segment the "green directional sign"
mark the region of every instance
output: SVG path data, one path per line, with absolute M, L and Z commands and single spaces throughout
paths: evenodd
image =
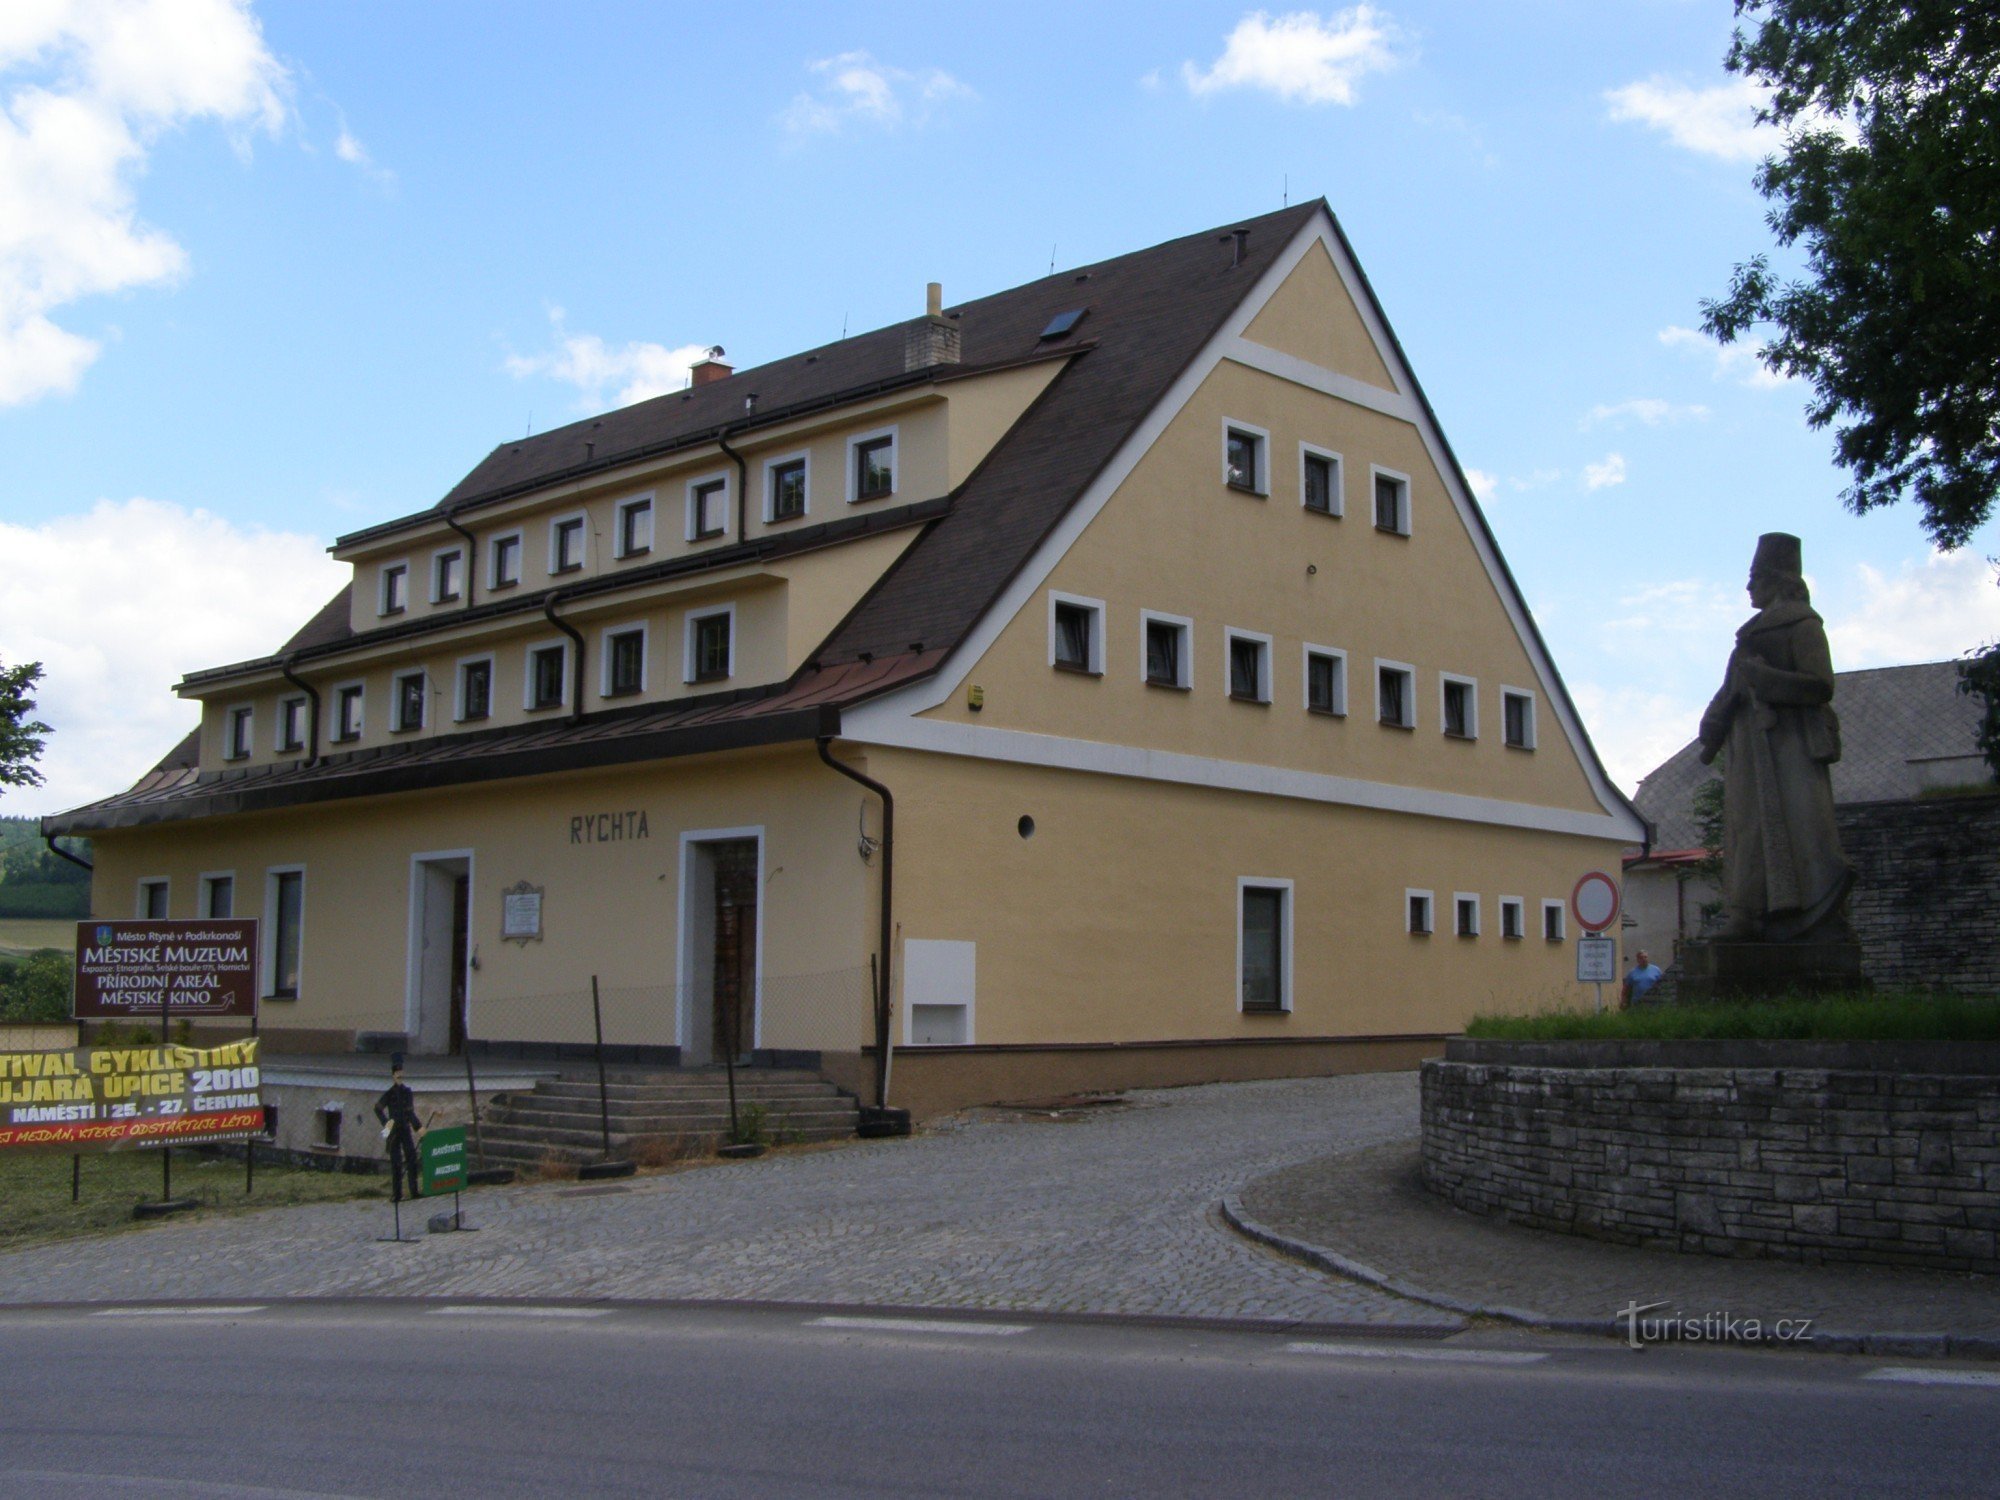
M 464 1126 L 432 1128 L 422 1136 L 419 1143 L 420 1192 L 426 1196 L 459 1191 L 467 1184 L 466 1130 Z

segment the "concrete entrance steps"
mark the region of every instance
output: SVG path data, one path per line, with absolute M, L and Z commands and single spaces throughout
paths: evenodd
M 664 1162 L 699 1153 L 727 1141 L 729 1126 L 727 1077 L 720 1069 L 638 1074 L 623 1071 L 608 1078 L 606 1089 L 613 1154 Z M 594 1073 L 568 1070 L 561 1078 L 542 1080 L 530 1091 L 499 1095 L 483 1113 L 480 1133 L 487 1163 L 533 1170 L 544 1165 L 575 1165 L 598 1159 L 604 1152 L 598 1085 Z M 855 1135 L 859 1117 L 856 1101 L 811 1072 L 748 1068 L 737 1072 L 738 1112 L 762 1108 L 765 1139 L 776 1143 L 841 1139 Z

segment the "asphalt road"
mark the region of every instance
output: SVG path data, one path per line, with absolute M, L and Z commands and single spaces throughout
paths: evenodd
M 1599 1495 L 2000 1495 L 2000 1369 L 1682 1347 L 1634 1353 L 1610 1343 L 1477 1333 L 1445 1341 L 1280 1332 L 784 1309 L 675 1309 L 628 1304 L 357 1303 L 0 1310 L 6 1398 L 0 1402 L 0 1495 L 32 1497 L 510 1495 L 804 1496 Z

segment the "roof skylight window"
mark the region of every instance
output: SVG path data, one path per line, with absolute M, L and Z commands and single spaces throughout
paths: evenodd
M 1038 337 L 1038 342 L 1060 338 L 1072 332 L 1088 312 L 1088 308 L 1079 308 L 1062 312 L 1053 317 Z

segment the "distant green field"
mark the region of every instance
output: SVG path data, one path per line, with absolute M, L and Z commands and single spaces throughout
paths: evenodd
M 73 951 L 76 927 L 73 921 L 31 918 L 27 919 L 0 919 L 0 953 L 21 954 L 43 948 L 55 948 L 66 953 Z

